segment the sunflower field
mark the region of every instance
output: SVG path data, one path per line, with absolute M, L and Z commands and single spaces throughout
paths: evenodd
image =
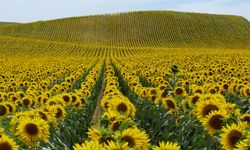
M 95 53 L 92 57 L 80 56 L 56 56 L 52 58 L 40 56 L 35 59 L 28 59 L 23 55 L 1 58 L 0 95 L 1 137 L 0 144 L 0 150 L 35 149 L 72 149 L 76 150 L 91 149 L 123 150 L 132 149 L 151 149 L 155 150 L 162 149 L 210 149 L 243 150 L 249 148 L 250 133 L 249 129 L 250 117 L 250 86 L 249 81 L 250 69 L 249 52 L 245 50 L 227 50 L 205 49 L 201 50 L 189 49 L 165 49 L 159 50 L 148 49 L 131 51 L 127 49 L 119 50 L 113 50 L 103 49 L 101 54 Z
M 222 17 L 197 14 L 186 14 L 170 12 L 165 16 L 163 12 L 146 13 L 138 12 L 134 13 L 123 14 L 119 17 L 107 15 L 103 16 L 85 17 L 85 21 L 80 18 L 61 19 L 56 21 L 40 22 L 20 25 L 16 24 L 0 26 L 0 146 L 0 150 L 250 150 L 250 69 L 249 32 L 245 32 L 246 24 L 232 24 L 243 19 L 232 16 L 225 17 L 225 25 L 216 19 Z M 139 17 L 141 21 L 148 21 L 151 16 L 163 29 L 156 32 L 151 27 L 151 21 L 144 24 L 145 32 L 135 29 L 143 26 L 139 23 L 125 34 L 123 28 L 128 29 L 121 25 L 127 20 L 132 21 Z M 174 23 L 166 27 L 166 23 L 160 19 L 181 20 L 177 32 L 173 33 Z M 101 17 L 111 21 L 106 21 L 103 32 L 98 26 L 90 26 Z M 192 26 L 189 31 L 183 24 L 192 24 L 186 20 L 195 17 L 196 26 Z M 214 23 L 202 22 L 205 18 L 210 18 Z M 82 31 L 78 24 L 83 23 L 86 30 Z M 210 30 L 202 30 L 207 24 Z M 98 30 L 99 38 L 93 37 Z M 172 30 L 168 35 L 164 36 L 168 30 Z M 115 27 L 118 32 L 109 29 Z M 143 38 L 147 34 L 153 37 Z M 190 39 L 189 34 L 195 35 Z M 234 35 L 234 30 L 239 32 Z M 212 24 L 218 24 L 214 28 Z M 69 27 L 72 32 L 68 33 Z M 133 33 L 137 35 L 130 37 Z M 160 16 L 157 21 L 156 16 Z

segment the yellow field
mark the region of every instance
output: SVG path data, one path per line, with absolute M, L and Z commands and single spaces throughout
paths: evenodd
M 231 25 L 243 29 L 234 35 L 231 29 L 232 36 L 222 40 L 216 45 L 219 35 L 206 43 L 206 38 L 212 38 L 196 32 L 197 37 L 202 36 L 202 40 L 198 42 L 195 38 L 187 40 L 176 38 L 164 40 L 164 36 L 161 36 L 162 42 L 155 44 L 157 37 L 146 39 L 145 43 L 131 39 L 123 41 L 114 37 L 105 41 L 98 39 L 88 41 L 84 39 L 90 35 L 85 32 L 76 31 L 69 34 L 63 33 L 62 29 L 56 30 L 54 35 L 52 30 L 43 33 L 41 24 L 48 25 L 42 22 L 20 25 L 16 24 L 0 26 L 0 128 L 0 150 L 46 150 L 86 150 L 121 150 L 140 149 L 145 150 L 149 149 L 158 150 L 198 150 L 203 149 L 214 150 L 218 149 L 235 150 L 246 150 L 250 148 L 250 59 L 249 30 L 243 33 L 244 29 L 236 24 Z M 213 32 L 218 29 L 228 31 L 223 23 L 224 28 L 213 27 Z M 50 28 L 54 28 L 53 21 L 49 21 Z M 95 19 L 102 16 L 96 16 L 92 18 L 85 17 L 89 20 Z M 82 34 L 77 42 L 77 32 Z M 238 17 L 228 16 L 236 21 Z M 205 35 L 212 35 L 209 30 Z M 111 41 L 115 42 L 117 46 L 113 46 Z M 117 19 L 114 15 L 110 20 Z M 124 13 L 120 19 L 127 16 Z M 57 22 L 63 21 L 67 22 L 67 18 Z M 167 12 L 168 16 L 174 12 Z M 215 18 L 220 16 L 211 16 L 218 22 Z M 40 28 L 37 31 L 31 28 Z M 61 30 L 62 35 L 57 33 Z

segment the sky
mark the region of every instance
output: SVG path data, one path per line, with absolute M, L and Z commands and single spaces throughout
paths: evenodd
M 171 10 L 189 12 L 197 12 L 217 14 L 228 14 L 239 15 L 244 17 L 250 20 L 250 0 L 0 0 L 0 22 L 22 22 L 22 23 L 61 18 L 76 16 L 82 16 L 100 14 L 106 14 L 118 12 L 134 11 L 147 10 Z

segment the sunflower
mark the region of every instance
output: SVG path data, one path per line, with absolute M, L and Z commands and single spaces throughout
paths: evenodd
M 15 113 L 16 109 L 16 105 L 14 103 L 8 102 L 3 103 L 8 107 L 9 113 Z
M 116 137 L 121 140 L 119 141 L 122 142 L 128 143 L 128 146 L 131 148 L 138 148 L 145 149 L 146 146 L 147 148 L 149 141 L 150 141 L 148 136 L 145 131 L 142 131 L 137 128 L 129 128 L 125 130 L 123 130 L 123 131 L 116 134 Z
M 129 150 L 128 143 L 126 142 L 127 143 L 122 143 L 110 141 L 111 142 L 107 142 L 109 143 L 105 145 L 106 150 Z
M 102 137 L 102 133 L 99 129 L 92 127 L 88 129 L 90 130 L 87 132 L 89 138 L 94 141 L 99 141 Z
M 188 104 L 188 100 L 184 100 L 180 103 L 182 104 L 182 108 L 184 112 L 185 113 L 189 111 L 190 107 L 189 102 Z
M 245 122 L 239 122 L 238 124 L 234 124 L 234 123 L 230 125 L 228 125 L 222 129 L 223 133 L 219 136 L 221 136 L 221 143 L 224 149 L 233 150 L 240 141 L 242 141 L 242 139 L 241 139 L 246 132 L 245 129 L 246 126 L 247 128 L 247 123 Z
M 63 93 L 61 96 L 61 97 L 64 101 L 66 104 L 66 105 L 70 105 L 72 101 L 72 99 L 71 95 L 67 93 Z
M 79 101 L 80 101 L 80 97 L 76 94 L 75 93 L 71 93 L 71 97 L 72 101 L 71 102 L 73 105 Z
M 111 133 L 103 129 L 97 129 L 93 127 L 91 127 L 87 133 L 92 141 L 97 141 L 101 144 L 105 143 L 106 145 L 109 141 L 113 141 L 114 139 L 112 134 L 111 136 Z
M 237 108 L 235 108 L 236 104 L 234 103 L 225 103 L 224 105 L 226 110 L 229 112 L 232 111 L 230 112 L 234 112 L 238 111 L 240 115 L 240 109 L 239 112 Z
M 157 104 L 159 100 L 157 102 L 157 96 L 155 95 L 151 95 L 150 97 L 149 95 L 149 100 L 152 101 L 152 102 Z
M 33 110 L 25 111 L 23 117 L 21 118 L 27 117 L 31 119 L 36 118 L 40 118 L 39 114 L 37 113 L 37 109 L 35 109 Z
M 33 105 L 33 101 L 31 97 L 24 97 L 21 102 L 23 102 L 21 103 L 27 107 L 31 107 Z
M 153 88 L 152 88 L 148 91 L 148 95 L 153 96 L 153 95 L 157 95 L 158 91 L 157 89 Z
M 165 89 L 167 85 L 168 84 L 161 84 L 156 87 L 161 91 Z
M 160 96 L 160 98 L 166 98 L 168 94 L 168 92 L 164 90 L 165 91 L 161 91 Z
M 195 93 L 194 95 L 189 97 L 190 104 L 195 104 L 201 99 L 202 95 L 199 93 Z
M 81 108 L 83 105 L 81 99 L 79 99 L 81 98 L 77 99 L 77 101 L 73 103 L 74 108 Z
M 250 87 L 247 87 L 243 89 L 243 95 L 246 96 L 250 96 Z
M 56 118 L 59 119 L 64 119 L 66 115 L 66 112 L 63 106 L 59 105 L 54 105 L 46 108 L 50 109 L 49 110 L 49 112 L 53 112 L 54 113 Z
M 10 130 L 13 134 L 14 133 L 16 132 L 16 128 L 19 123 L 21 118 L 23 117 L 27 117 L 26 116 L 24 112 L 16 112 L 13 116 L 10 121 L 10 126 L 11 126 Z
M 202 94 L 204 93 L 204 88 L 201 86 L 196 86 L 192 87 L 192 89 L 193 93 L 197 93 Z
M 111 131 L 117 131 L 122 123 L 124 121 L 120 120 L 115 120 L 114 122 L 113 120 L 109 127 Z
M 105 150 L 105 149 L 102 145 L 97 142 L 99 141 L 86 141 L 80 145 L 79 144 L 75 144 L 73 147 L 74 150 Z
M 20 99 L 18 95 L 16 94 L 11 96 L 9 97 L 11 98 L 9 98 L 11 102 L 14 102 Z
M 215 100 L 201 100 L 203 101 L 199 101 L 196 105 L 195 109 L 194 109 L 196 117 L 197 117 L 199 121 L 203 121 L 201 120 L 203 119 L 213 111 L 216 111 L 224 109 L 222 105 L 221 107 L 221 103 Z
M 211 135 L 215 133 L 217 131 L 222 129 L 224 125 L 223 120 L 227 119 L 229 116 L 228 117 L 227 112 L 223 111 L 213 111 L 207 115 L 205 119 L 202 120 L 202 124 L 204 127 L 204 128 L 208 130 Z
M 49 99 L 48 97 L 42 96 L 40 96 L 42 97 L 37 100 L 41 99 L 40 100 L 40 105 L 44 106 L 47 102 Z
M 45 104 L 45 105 L 50 106 L 52 106 L 58 104 L 58 102 L 54 97 L 49 99 L 48 100 Z
M 0 117 L 6 117 L 9 113 L 9 111 L 8 106 L 7 106 L 4 104 L 0 104 Z
M 217 93 L 217 89 L 215 87 L 211 87 L 206 91 L 211 94 L 216 94 Z
M 51 106 L 47 107 L 42 107 L 42 108 L 38 110 L 39 117 L 43 119 L 45 119 L 45 117 L 47 117 L 48 120 L 47 120 L 49 124 L 54 125 L 56 125 L 57 121 L 56 114 L 58 112 L 53 109 L 55 107 L 50 108 Z M 44 116 L 45 114 L 46 116 Z
M 39 113 L 40 118 L 46 121 L 51 124 L 53 124 L 57 121 L 56 120 L 55 114 L 48 114 L 50 113 L 43 110 L 44 109 L 40 109 L 38 110 L 37 111 L 38 115 Z
M 15 142 L 14 140 L 5 135 L 1 135 L 0 140 L 0 150 L 18 150 L 19 148 L 19 147 Z
M 109 103 L 108 112 L 113 111 L 117 113 L 119 113 L 129 115 L 135 115 L 136 109 L 134 105 L 127 99 L 123 97 L 119 97 L 112 99 L 113 100 Z
M 168 142 L 164 143 L 166 142 L 159 142 L 159 146 L 154 147 L 153 150 L 179 150 L 182 148 L 176 143 Z
M 241 140 L 236 144 L 236 148 L 233 149 L 235 150 L 250 150 L 250 140 L 246 139 L 245 140 Z
M 115 120 L 110 123 L 109 128 L 111 131 L 115 131 L 119 130 L 119 128 L 122 123 L 131 122 L 132 122 L 132 119 L 130 118 L 126 118 L 128 119 L 121 119 Z
M 242 114 L 240 118 L 243 120 L 248 122 L 249 125 L 250 123 L 250 114 L 243 114 L 243 116 Z
M 66 106 L 66 103 L 65 102 L 60 95 L 55 95 L 57 96 L 54 96 L 48 99 L 46 103 L 44 104 L 47 105 L 51 106 L 54 105 L 60 105 L 64 107 Z
M 87 99 L 83 97 L 80 97 L 81 105 L 81 106 L 85 106 L 87 103 Z
M 27 117 L 23 118 L 22 119 L 17 127 L 17 131 L 16 134 L 26 145 L 31 146 L 35 144 L 36 144 L 37 141 L 41 141 L 41 140 L 46 142 L 48 140 L 49 136 L 49 126 L 47 122 L 40 118 L 32 118 L 34 119 L 26 118 Z
M 0 98 L 1 100 L 5 99 L 6 95 L 6 93 L 4 92 L 0 92 Z
M 167 96 L 167 97 L 162 99 L 162 101 L 163 105 L 168 109 L 177 111 L 175 110 L 177 110 L 177 106 L 176 102 L 173 97 L 169 96 Z
M 178 96 L 186 96 L 187 94 L 184 88 L 182 87 L 176 87 L 174 90 L 174 94 Z
M 234 83 L 229 86 L 229 91 L 232 93 L 236 93 L 237 91 L 237 85 L 238 87 L 237 83 Z
M 108 103 L 110 103 L 110 99 L 109 98 L 108 99 L 106 95 L 104 98 L 103 96 L 103 99 L 101 101 L 101 105 L 103 110 L 106 111 L 108 108 L 110 104 Z

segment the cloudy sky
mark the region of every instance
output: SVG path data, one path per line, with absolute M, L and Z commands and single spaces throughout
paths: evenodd
M 228 14 L 241 15 L 250 20 L 250 0 L 0 0 L 0 21 L 13 22 L 31 22 L 35 21 L 52 19 L 68 17 L 75 16 L 81 16 L 97 14 L 109 13 L 129 11 L 142 10 L 172 10 L 194 12 L 199 12 L 219 14 Z

